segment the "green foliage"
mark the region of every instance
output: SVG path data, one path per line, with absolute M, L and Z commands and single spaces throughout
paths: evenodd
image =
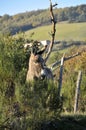
M 5 128 L 14 130 L 19 129 L 23 130 L 27 130 L 28 128 L 33 129 L 31 124 L 33 123 L 35 125 L 34 123 L 38 120 L 46 119 L 51 118 L 57 118 L 57 117 L 61 111 L 62 107 L 62 99 L 58 98 L 57 95 L 57 88 L 55 84 L 51 81 L 50 82 L 46 81 L 39 81 L 28 83 L 30 84 L 25 83 L 29 57 L 30 53 L 30 50 L 26 51 L 24 51 L 23 45 L 26 41 L 23 37 L 14 38 L 9 35 L 5 36 L 3 34 L 0 39 L 0 129 L 5 129 Z
M 39 119 L 41 118 L 45 118 L 45 119 L 50 117 L 53 116 L 51 117 L 58 115 L 59 111 L 60 112 L 62 108 L 61 104 L 62 105 L 61 99 L 59 99 L 57 95 L 57 90 L 58 92 L 57 88 L 53 82 L 45 81 L 37 81 L 35 82 L 31 82 L 25 85 L 24 87 L 20 88 L 20 89 L 22 96 L 21 98 L 22 102 L 23 103 L 25 108 L 29 107 L 30 111 L 29 116 L 31 116 L 29 117 L 34 116 L 33 118 Z M 28 94 L 27 92 L 28 90 Z M 36 115 L 33 115 L 34 114 Z
M 1 105 L 0 106 L 2 111 L 3 111 L 6 111 L 2 109 L 6 106 L 5 105 L 9 106 L 5 109 L 8 109 L 9 107 L 10 100 L 8 100 L 12 97 L 14 97 L 14 94 L 12 93 L 15 93 L 14 90 L 15 92 L 15 87 L 13 87 L 15 83 L 15 81 L 18 81 L 18 77 L 20 77 L 20 75 L 22 71 L 22 70 L 27 69 L 26 63 L 26 59 L 27 59 L 26 55 L 23 50 L 23 48 L 21 48 L 24 42 L 24 40 L 22 39 L 19 41 L 18 41 L 10 36 L 9 35 L 5 36 L 4 35 L 0 37 L 0 98 L 1 96 L 0 101 Z M 23 78 L 25 79 L 24 73 L 22 77 Z M 5 100 L 5 99 L 7 95 L 7 100 Z M 3 115 L 5 114 L 2 112 L 2 116 Z M 12 96 L 11 93 L 13 94 Z M 19 59 L 19 63 L 18 61 Z M 9 91 L 10 90 L 12 91 Z
M 63 109 L 66 113 L 66 111 L 69 112 L 73 111 L 74 107 L 75 94 L 76 84 L 77 77 L 77 73 L 74 72 L 74 71 L 70 73 L 69 70 L 68 70 L 65 75 L 65 81 L 62 88 L 62 93 L 64 97 L 64 100 Z

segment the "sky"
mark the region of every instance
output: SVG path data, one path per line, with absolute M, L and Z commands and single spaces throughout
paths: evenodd
M 20 13 L 22 13 L 28 11 L 36 10 L 41 9 L 45 9 L 49 8 L 50 1 L 48 0 L 0 0 L 0 16 L 3 16 L 5 14 L 14 15 Z M 86 4 L 86 0 L 52 0 L 52 2 L 53 4 L 58 3 L 58 4 L 57 8 L 61 8 L 73 6 L 84 4 Z

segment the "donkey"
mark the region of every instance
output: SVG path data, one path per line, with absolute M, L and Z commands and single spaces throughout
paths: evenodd
M 47 67 L 43 58 L 42 59 L 42 55 L 47 48 L 48 44 L 50 43 L 46 41 L 42 42 L 41 41 L 42 45 L 44 42 L 44 45 L 42 49 L 40 51 L 37 45 L 37 41 L 35 44 L 35 45 L 32 46 L 31 54 L 29 60 L 28 69 L 26 79 L 27 82 L 33 80 L 42 79 L 46 79 L 44 78 L 49 79 L 53 79 L 53 75 L 51 69 Z M 26 46 L 25 44 L 25 47 L 30 45 L 31 47 L 31 44 L 27 44 Z

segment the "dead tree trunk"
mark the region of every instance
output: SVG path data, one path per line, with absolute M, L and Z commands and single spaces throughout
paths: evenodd
M 58 91 L 58 96 L 60 97 L 61 90 L 62 86 L 62 82 L 63 72 L 64 58 L 64 54 L 63 57 L 62 56 L 61 60 L 60 73 L 59 78 Z
M 83 72 L 79 71 L 77 81 L 76 86 L 75 99 L 74 109 L 74 113 L 76 113 L 78 110 L 78 104 L 80 92 L 80 86 L 82 77 L 82 73 Z

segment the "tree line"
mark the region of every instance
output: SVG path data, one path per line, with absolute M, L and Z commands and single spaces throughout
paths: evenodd
M 12 34 L 15 34 L 21 31 L 26 31 L 35 27 L 41 26 L 44 25 L 49 25 L 51 21 L 49 17 L 48 18 L 49 14 L 47 13 L 49 13 L 48 9 L 46 9 L 42 10 L 33 11 L 27 12 L 29 11 L 22 13 L 11 16 L 7 14 L 5 14 L 2 16 L 0 16 L 0 33 L 8 33 L 8 32 Z M 82 4 L 84 5 L 81 5 L 74 7 L 59 8 L 55 8 L 54 10 L 55 18 L 57 22 L 68 21 L 69 23 L 76 22 L 86 22 L 86 4 Z

